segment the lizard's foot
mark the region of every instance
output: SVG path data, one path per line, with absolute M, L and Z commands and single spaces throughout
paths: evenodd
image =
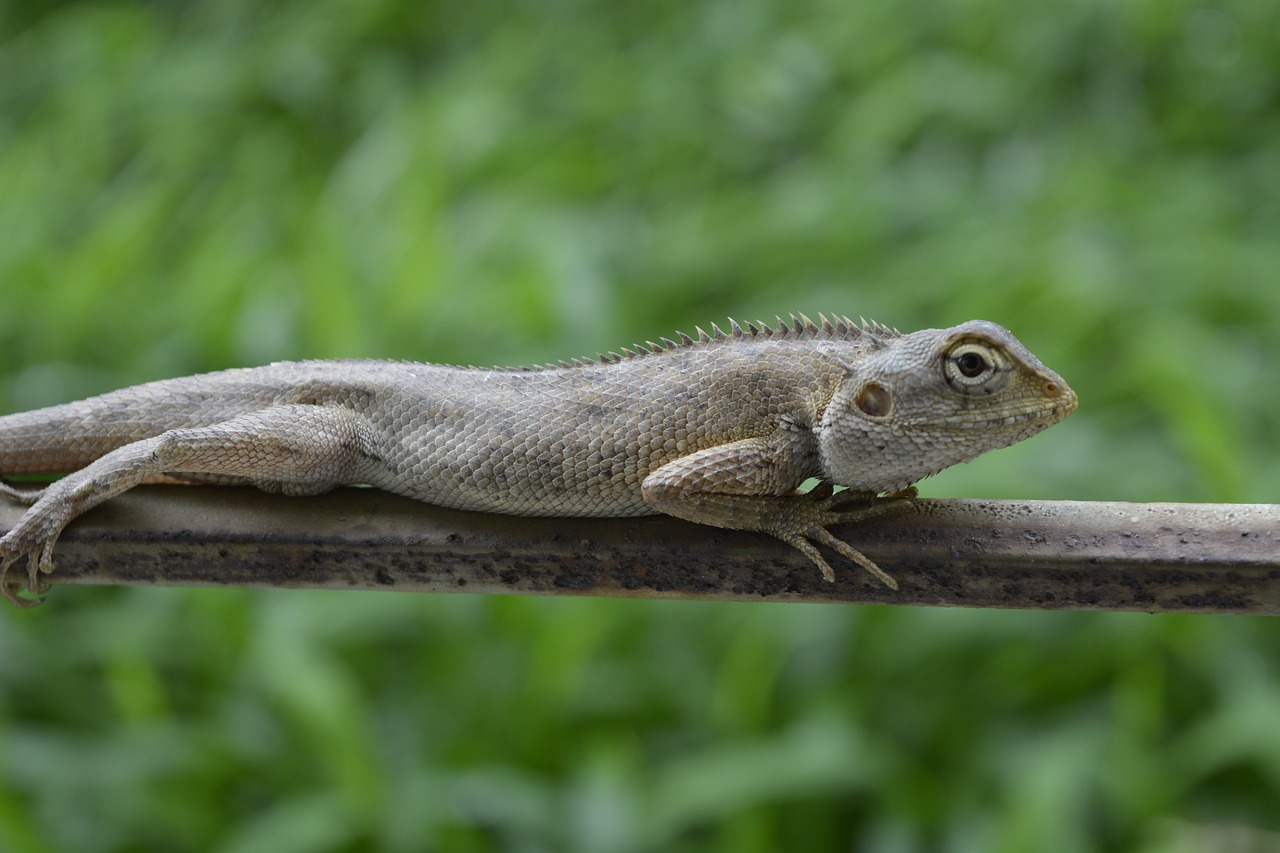
M 818 567 L 826 581 L 835 582 L 835 572 L 813 543 L 826 545 L 866 570 L 893 590 L 898 588 L 897 582 L 857 549 L 830 533 L 826 528 L 830 525 L 855 522 L 903 509 L 915 498 L 915 489 L 910 489 L 882 498 L 847 491 L 836 493 L 831 483 L 821 482 L 791 506 L 793 510 L 786 526 L 770 532 L 803 553 Z
M 52 553 L 56 537 L 47 538 L 43 541 L 26 541 L 27 537 L 21 535 L 22 529 L 21 525 L 0 538 L 0 594 L 14 606 L 24 608 L 35 606 L 43 602 L 42 596 L 48 589 L 48 583 L 40 576 L 53 571 Z M 27 561 L 27 575 L 25 588 L 34 598 L 22 598 L 21 594 L 24 585 L 20 577 L 15 577 L 15 565 L 25 557 Z

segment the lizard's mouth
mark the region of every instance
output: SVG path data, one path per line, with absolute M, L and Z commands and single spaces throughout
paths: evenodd
M 1078 407 L 1074 393 L 1069 400 L 1049 408 L 1031 409 L 1026 411 L 1014 413 L 993 421 L 992 424 L 1001 426 L 1018 424 L 1030 421 L 1044 421 L 1047 425 L 1059 422 L 1073 412 Z
M 1078 405 L 1078 396 L 1069 386 L 1057 379 L 1046 384 L 1046 391 L 1053 395 L 1047 400 L 1043 399 L 1030 401 L 1023 406 L 987 421 L 984 425 L 994 427 L 1012 426 L 1032 422 L 1042 423 L 1046 427 L 1059 422 L 1075 411 Z M 972 423 L 965 423 L 964 427 L 972 427 Z
M 1060 401 L 1051 406 L 1029 404 L 1024 408 L 998 413 L 993 412 L 967 411 L 942 421 L 921 418 L 911 425 L 924 430 L 945 429 L 960 432 L 965 432 L 980 429 L 993 429 L 1033 423 L 1047 427 L 1059 422 L 1075 411 L 1078 403 L 1074 393 L 1070 393 Z

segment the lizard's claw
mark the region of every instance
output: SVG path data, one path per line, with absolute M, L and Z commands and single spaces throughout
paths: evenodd
M 15 557 L 6 560 L 0 567 L 0 594 L 13 605 L 19 608 L 28 608 L 41 604 L 45 600 L 41 597 L 29 598 L 20 597 L 24 587 L 24 583 L 19 578 L 11 576 L 12 563 L 19 558 Z M 34 581 L 30 576 L 37 569 L 29 569 L 25 588 L 37 597 L 47 591 L 48 585 L 41 580 L 36 573 Z M 37 556 L 33 553 L 28 559 L 33 566 L 38 565 Z

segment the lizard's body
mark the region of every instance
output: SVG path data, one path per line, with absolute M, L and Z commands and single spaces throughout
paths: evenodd
M 640 352 L 537 369 L 477 368 L 367 360 L 283 363 L 156 382 L 38 411 L 0 417 L 0 475 L 76 471 L 46 489 L 14 529 L 0 539 L 0 567 L 29 555 L 30 589 L 38 588 L 37 568 L 49 572 L 52 546 L 64 526 L 82 511 L 138 483 L 165 476 L 254 485 L 291 494 L 315 494 L 344 484 L 366 484 L 435 504 L 518 515 L 631 516 L 665 512 L 707 524 L 770 532 L 801 549 L 831 576 L 810 540 L 827 544 L 874 570 L 869 561 L 825 532 L 825 525 L 877 511 L 874 507 L 842 515 L 838 498 L 804 499 L 792 493 L 812 476 L 867 494 L 895 492 L 942 468 L 1034 434 L 1074 410 L 1075 394 L 1002 328 L 986 322 L 904 335 L 881 327 L 794 318 L 773 328 L 757 325 L 642 348 Z M 967 346 L 985 354 L 991 374 L 988 386 L 960 387 L 954 354 Z M 9 497 L 31 501 L 36 495 L 0 485 Z

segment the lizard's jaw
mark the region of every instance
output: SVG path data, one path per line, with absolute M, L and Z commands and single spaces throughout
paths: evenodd
M 839 441 L 825 443 L 821 451 L 824 474 L 834 482 L 858 491 L 885 493 L 897 492 L 952 465 L 967 462 L 987 452 L 1006 447 L 1033 436 L 1066 418 L 1079 406 L 1077 394 L 1054 374 L 1054 380 L 1040 383 L 1041 393 L 999 405 L 975 405 L 957 410 L 947 417 L 922 418 L 892 423 L 846 422 Z

